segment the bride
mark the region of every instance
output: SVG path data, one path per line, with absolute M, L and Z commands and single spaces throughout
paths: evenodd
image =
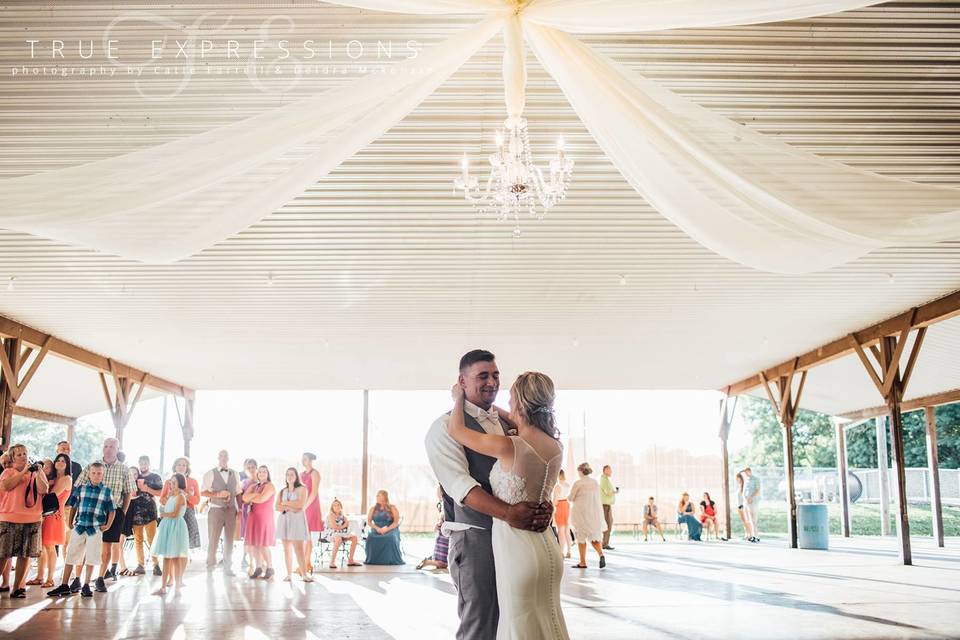
M 524 502 L 547 502 L 552 494 L 562 462 L 562 446 L 558 440 L 553 409 L 555 393 L 552 380 L 543 373 L 528 372 L 519 376 L 511 388 L 510 413 L 495 407 L 501 418 L 517 435 L 507 436 L 482 433 L 468 428 L 464 421 L 464 388 L 458 383 L 452 389 L 455 405 L 448 422 L 449 434 L 460 444 L 477 452 L 497 459 L 490 473 L 490 483 L 496 497 L 509 504 Z M 496 640 L 568 640 L 568 634 L 560 605 L 560 586 L 563 564 L 559 543 L 552 529 L 536 532 L 512 528 L 506 522 L 497 519 L 493 521 L 492 542 L 497 580 L 497 592 L 500 613 Z

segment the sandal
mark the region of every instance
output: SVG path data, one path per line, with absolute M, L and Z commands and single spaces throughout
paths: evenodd
M 358 567 L 363 566 L 363 564 L 358 562 L 350 562 L 346 565 L 349 567 Z
M 42 584 L 42 580 L 38 577 L 33 579 L 29 580 L 25 583 L 28 586 L 39 586 Z
M 303 578 L 304 583 L 305 582 L 310 583 L 314 582 L 314 578 L 310 575 L 308 575 Z
M 125 568 L 120 571 L 118 575 L 124 577 L 130 576 L 134 574 L 129 570 Z
M 331 569 L 336 569 L 337 567 L 337 565 L 333 564 L 331 564 L 327 566 Z
M 573 568 L 583 569 L 587 569 L 588 567 L 587 565 L 581 564 L 577 563 L 579 564 L 573 565 Z
M 41 587 L 46 588 L 50 588 L 54 587 L 54 582 L 49 580 L 42 583 Z

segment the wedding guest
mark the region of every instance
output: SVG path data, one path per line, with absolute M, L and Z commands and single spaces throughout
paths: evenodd
M 586 556 L 586 547 L 588 541 L 598 554 L 600 568 L 605 568 L 606 562 L 601 543 L 606 525 L 601 500 L 599 483 L 590 477 L 592 469 L 588 463 L 584 462 L 577 467 L 580 478 L 571 487 L 568 499 L 572 504 L 570 521 L 577 541 L 580 561 L 573 567 L 587 569 Z
M 115 512 L 110 528 L 103 532 L 99 565 L 99 575 L 95 582 L 95 591 L 106 593 L 105 578 L 110 577 L 116 579 L 116 565 L 109 566 L 113 548 L 120 540 L 126 512 L 135 489 L 127 468 L 118 458 L 119 442 L 116 438 L 110 437 L 104 440 L 102 457 L 100 461 L 103 471 L 103 484 L 109 489 Z M 90 465 L 78 477 L 77 484 L 82 485 L 86 482 Z M 86 563 L 98 564 L 97 559 L 86 557 Z
M 163 582 L 156 595 L 165 595 L 167 587 L 175 586 L 178 591 L 183 587 L 183 577 L 189 552 L 189 534 L 184 516 L 187 509 L 187 480 L 181 473 L 175 473 L 166 483 L 166 496 L 163 501 L 159 524 L 152 548 L 153 556 L 163 558 Z
M 752 524 L 745 512 L 744 507 L 744 483 L 743 472 L 741 471 L 734 476 L 737 484 L 737 494 L 738 502 L 737 511 L 743 527 L 744 532 L 743 539 L 750 541 L 754 536 L 752 529 Z
M 312 554 L 313 546 L 312 533 L 322 533 L 324 527 L 322 514 L 319 502 L 320 474 L 314 467 L 314 463 L 317 457 L 314 453 L 306 452 L 302 456 L 302 462 L 304 469 L 301 473 L 301 482 L 306 487 L 308 494 L 306 500 L 305 514 L 310 534 L 304 544 L 304 555 L 307 559 L 307 569 L 311 574 L 314 569 L 312 565 Z
M 56 449 L 56 455 L 64 454 L 70 457 L 70 473 L 73 485 L 75 486 L 78 478 L 83 469 L 82 465 L 71 457 L 72 447 L 69 441 L 63 440 L 58 443 Z
M 216 556 L 218 544 L 222 541 L 223 565 L 225 575 L 232 576 L 232 553 L 235 534 L 238 506 L 237 496 L 240 496 L 241 488 L 239 474 L 229 466 L 229 453 L 222 449 L 218 454 L 218 466 L 204 473 L 201 495 L 209 500 L 208 521 L 208 534 L 207 569 L 212 570 L 216 565 Z
M 554 520 L 560 545 L 564 558 L 570 558 L 572 553 L 570 553 L 571 541 L 569 530 L 570 506 L 568 498 L 570 491 L 570 485 L 566 482 L 564 470 L 560 470 L 557 483 L 553 489 Z
M 612 469 L 610 465 L 604 465 L 600 481 L 601 500 L 603 507 L 604 518 L 606 525 L 603 535 L 602 547 L 607 550 L 614 550 L 609 544 L 609 542 L 613 527 L 613 508 L 619 488 L 614 486 L 612 480 Z
M 420 570 L 426 567 L 432 567 L 445 572 L 448 568 L 449 537 L 443 533 L 443 525 L 445 521 L 442 500 L 442 488 L 438 486 L 437 494 L 438 498 L 437 508 L 439 512 L 439 520 L 435 526 L 435 530 L 436 536 L 434 549 L 432 555 L 425 558 L 417 565 L 416 570 Z
M 41 534 L 41 544 L 40 553 L 36 563 L 36 576 L 24 582 L 26 586 L 43 586 L 43 575 L 46 570 L 46 549 L 43 543 L 43 521 L 47 519 L 46 509 L 42 509 Z M 48 481 L 48 489 L 47 494 L 44 494 L 43 499 L 46 500 L 46 495 L 52 493 L 53 484 L 51 480 L 53 472 L 53 461 L 47 458 L 42 461 L 42 466 L 41 471 Z
M 69 508 L 68 522 L 73 532 L 66 547 L 64 568 L 61 585 L 46 594 L 52 597 L 64 597 L 76 592 L 69 583 L 74 566 L 85 564 L 85 576 L 81 593 L 82 597 L 92 597 L 93 593 L 89 585 L 95 566 L 109 557 L 102 552 L 102 536 L 112 529 L 117 512 L 111 490 L 105 481 L 105 464 L 101 462 L 93 462 L 84 469 L 79 479 L 79 484 L 72 492 L 67 501 Z M 97 577 L 98 584 L 103 584 L 103 577 Z
M 10 558 L 0 561 L 0 572 L 2 572 L 2 583 L 0 583 L 0 593 L 6 593 L 10 591 Z M 0 455 L 0 467 L 4 470 L 11 468 L 12 465 L 10 457 L 8 453 L 5 452 Z M 2 488 L 0 488 L 0 493 L 2 493 Z
M 400 546 L 400 536 L 399 532 L 400 516 L 396 507 L 390 503 L 387 491 L 380 489 L 376 495 L 376 503 L 369 511 L 367 521 L 370 528 L 366 542 L 366 556 L 365 565 L 402 565 L 404 562 Z
M 678 505 L 677 510 L 677 520 L 678 524 L 686 524 L 689 539 L 695 541 L 701 541 L 702 526 L 698 519 L 694 516 L 694 508 L 687 492 L 684 492 Z
M 748 541 L 756 543 L 759 542 L 759 530 L 758 526 L 759 520 L 760 498 L 760 481 L 752 472 L 751 467 L 747 467 L 742 471 L 745 477 L 744 492 L 744 511 L 751 524 L 751 536 Z
M 129 466 L 128 471 L 131 480 L 134 484 L 134 490 L 131 495 L 130 507 L 126 511 L 119 541 L 113 548 L 111 558 L 114 576 L 118 575 L 123 576 L 130 576 L 134 574 L 127 566 L 125 561 L 126 541 L 133 537 L 133 525 L 132 514 L 133 506 L 139 494 L 136 488 L 136 481 L 139 471 L 137 466 Z M 120 570 L 118 574 L 116 571 L 118 564 Z
M 196 508 L 200 501 L 200 491 L 199 484 L 191 475 L 191 468 L 189 459 L 185 457 L 180 457 L 175 459 L 171 469 L 174 474 L 178 473 L 184 476 L 186 480 L 186 489 L 185 498 L 187 503 L 183 516 L 187 527 L 190 550 L 201 548 L 201 541 L 199 528 L 196 515 Z M 165 502 L 169 490 L 166 482 L 160 496 L 161 505 Z
M 644 505 L 643 516 L 644 519 L 642 529 L 644 541 L 648 541 L 648 535 L 649 527 L 654 527 L 661 536 L 662 541 L 666 542 L 661 523 L 658 517 L 658 508 L 655 502 L 655 498 L 650 496 L 646 505 Z
M 41 550 L 42 496 L 49 490 L 48 479 L 37 466 L 28 464 L 28 451 L 25 445 L 15 444 L 8 451 L 11 461 L 11 468 L 4 470 L 0 476 L 0 539 L 0 567 L 11 558 L 17 558 L 13 588 L 10 598 L 26 598 L 25 579 L 31 558 L 39 558 Z
M 257 469 L 258 465 L 255 459 L 249 458 L 244 461 L 244 467 L 241 473 L 241 494 L 245 492 L 249 486 L 256 484 Z M 239 506 L 239 539 L 244 540 L 245 538 L 246 526 L 250 511 L 251 504 L 243 503 L 241 499 Z M 244 544 L 243 551 L 243 558 L 241 564 L 243 570 L 247 569 L 252 560 L 249 555 L 248 548 Z
M 65 546 L 66 538 L 66 521 L 64 515 L 64 505 L 72 490 L 73 482 L 70 473 L 71 465 L 69 455 L 57 454 L 51 465 L 52 471 L 48 476 L 49 493 L 56 495 L 58 506 L 57 512 L 44 516 L 41 529 L 43 551 L 38 564 L 37 580 L 40 580 L 45 569 L 47 579 L 42 582 L 42 587 L 51 589 L 54 585 L 54 575 L 57 559 L 57 546 Z
M 145 565 L 144 540 L 151 549 L 158 527 L 158 514 L 155 498 L 161 496 L 164 483 L 160 476 L 150 471 L 150 458 L 145 455 L 139 458 L 135 482 L 137 489 L 137 496 L 131 502 L 128 517 L 131 521 L 134 546 L 138 564 L 132 575 L 145 575 Z M 153 575 L 158 576 L 163 575 L 156 553 L 151 553 Z
M 717 516 L 715 505 L 708 492 L 704 492 L 703 499 L 700 503 L 700 522 L 707 531 L 708 537 L 711 530 L 718 535 Z
M 268 468 L 262 465 L 257 469 L 257 482 L 249 487 L 241 496 L 242 502 L 251 506 L 250 514 L 247 521 L 244 541 L 256 565 L 249 578 L 256 579 L 261 577 L 266 580 L 272 579 L 274 572 L 272 565 L 272 548 L 275 544 L 275 523 L 272 509 L 275 492 Z
M 277 493 L 275 508 L 279 515 L 277 519 L 276 536 L 283 544 L 287 574 L 283 581 L 291 582 L 293 572 L 292 567 L 293 557 L 296 556 L 298 563 L 298 573 L 305 582 L 314 581 L 307 570 L 306 554 L 304 542 L 310 543 L 310 534 L 304 509 L 309 492 L 302 483 L 296 469 L 292 467 L 285 472 L 285 487 Z
M 332 548 L 329 568 L 336 568 L 336 559 L 340 546 L 346 542 L 350 541 L 350 547 L 348 555 L 348 567 L 362 566 L 362 564 L 355 561 L 355 552 L 358 541 L 358 537 L 349 520 L 343 512 L 342 504 L 336 497 L 331 504 L 325 525 L 326 529 L 332 532 Z

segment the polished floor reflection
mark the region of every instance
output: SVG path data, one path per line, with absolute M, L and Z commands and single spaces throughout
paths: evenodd
M 765 540 L 760 544 L 617 541 L 607 569 L 567 570 L 563 579 L 564 609 L 573 639 L 664 638 L 866 638 L 956 637 L 960 630 L 960 540 L 950 540 L 946 550 L 938 550 L 927 540 L 915 541 L 915 567 L 898 567 L 893 539 L 833 540 L 831 552 L 785 550 L 782 540 Z M 0 600 L 0 636 L 21 638 L 186 639 L 250 640 L 280 638 L 420 639 L 454 637 L 456 596 L 448 575 L 413 571 L 420 544 L 405 544 L 412 563 L 405 567 L 368 567 L 346 570 L 324 570 L 313 584 L 225 579 L 219 571 L 208 574 L 196 561 L 181 595 L 153 596 L 158 578 L 123 578 L 93 598 L 50 599 L 34 586 L 24 601 Z

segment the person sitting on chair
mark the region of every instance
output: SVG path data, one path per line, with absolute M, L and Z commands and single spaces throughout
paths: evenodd
M 336 497 L 331 504 L 326 520 L 326 527 L 330 534 L 333 547 L 331 552 L 329 568 L 337 569 L 336 560 L 340 546 L 346 541 L 350 541 L 350 546 L 348 558 L 348 566 L 354 567 L 363 565 L 354 559 L 355 552 L 358 542 L 358 535 L 352 530 L 350 522 L 343 513 L 342 503 Z
M 661 524 L 658 517 L 658 509 L 655 503 L 655 499 L 652 495 L 648 500 L 648 502 L 644 507 L 643 515 L 644 519 L 642 529 L 644 541 L 648 541 L 648 532 L 650 526 L 654 527 L 661 537 L 664 542 L 666 541 Z
M 700 521 L 709 534 L 711 530 L 718 536 L 717 514 L 714 501 L 711 498 L 708 492 L 704 492 L 703 499 L 700 503 Z
M 400 538 L 399 531 L 400 517 L 397 508 L 389 502 L 389 497 L 386 490 L 379 490 L 376 495 L 376 503 L 369 511 L 367 521 L 370 528 L 366 542 L 366 564 L 385 565 L 403 565 L 404 561 L 400 547 Z

